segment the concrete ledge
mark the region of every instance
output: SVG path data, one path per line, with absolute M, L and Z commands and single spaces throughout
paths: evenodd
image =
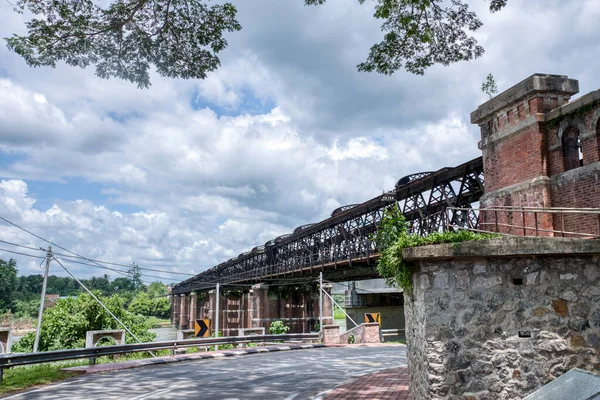
M 476 110 L 471 113 L 471 123 L 476 124 L 480 124 L 492 114 L 514 103 L 519 100 L 536 92 L 550 92 L 566 94 L 570 96 L 579 92 L 579 85 L 577 80 L 570 79 L 566 76 L 560 75 L 538 74 L 540 73 L 531 76 L 479 106 Z
M 550 112 L 546 114 L 546 120 L 549 121 L 556 118 L 560 117 L 562 115 L 567 115 L 577 110 L 581 107 L 595 102 L 600 100 L 600 90 L 596 90 L 585 95 Z
M 404 260 L 413 261 L 439 259 L 448 259 L 468 257 L 512 256 L 516 257 L 525 256 L 547 255 L 600 254 L 600 240 L 591 239 L 569 238 L 535 237 L 502 237 L 502 238 L 486 240 L 424 246 L 404 249 L 403 254 Z

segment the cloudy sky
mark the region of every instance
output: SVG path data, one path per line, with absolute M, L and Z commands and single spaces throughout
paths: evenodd
M 399 72 L 391 77 L 357 72 L 355 66 L 366 58 L 369 47 L 381 38 L 379 23 L 372 18 L 373 2 L 330 0 L 322 7 L 305 7 L 302 0 L 235 0 L 243 30 L 228 36 L 230 46 L 221 54 L 222 67 L 204 80 L 171 80 L 152 74 L 152 88 L 141 91 L 127 81 L 97 79 L 93 71 L 66 67 L 32 69 L 0 43 L 0 215 L 51 241 L 91 258 L 185 273 L 197 273 L 279 235 L 290 232 L 297 226 L 323 219 L 339 206 L 363 201 L 392 188 L 397 179 L 407 174 L 456 165 L 478 156 L 478 128 L 469 124 L 469 113 L 487 98 L 479 89 L 486 75 L 493 72 L 501 91 L 536 72 L 562 74 L 579 79 L 582 94 L 600 88 L 600 1 L 512 0 L 504 11 L 490 16 L 485 0 L 470 1 L 485 23 L 477 36 L 487 51 L 481 59 L 448 67 L 433 67 L 423 77 Z M 0 1 L 0 38 L 24 32 L 24 16 L 14 13 L 9 2 Z M 0 239 L 37 248 L 48 244 L 0 221 Z M 0 251 L 0 258 L 15 257 L 21 274 L 40 273 L 39 260 Z M 108 273 L 114 278 L 119 274 L 74 264 L 72 272 L 81 277 Z M 154 272 L 170 283 L 182 277 Z M 66 275 L 53 263 L 52 274 Z M 0 249 L 20 250 L 1 242 Z

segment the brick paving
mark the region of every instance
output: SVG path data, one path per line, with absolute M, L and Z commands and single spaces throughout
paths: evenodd
M 324 399 L 329 400 L 409 400 L 411 399 L 409 392 L 409 379 L 407 367 L 399 367 L 378 372 L 362 376 L 351 382 L 341 385 L 326 393 Z

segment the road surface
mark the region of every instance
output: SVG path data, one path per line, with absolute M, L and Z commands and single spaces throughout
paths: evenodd
M 278 352 L 166 364 L 78 377 L 15 395 L 9 395 L 4 400 L 41 399 L 47 400 L 82 399 L 88 400 L 103 399 L 127 399 L 131 400 L 156 399 L 208 399 L 212 400 L 259 399 L 277 400 L 310 399 L 322 392 L 344 382 L 365 374 L 406 365 L 405 347 L 388 345 L 375 347 L 351 347 L 321 348 Z

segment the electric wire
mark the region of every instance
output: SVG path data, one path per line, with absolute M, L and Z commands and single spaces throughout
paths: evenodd
M 68 249 L 55 243 L 40 236 L 1 216 L 0 215 L 0 220 L 4 221 L 9 224 L 35 237 L 48 243 L 73 255 L 77 258 L 81 259 L 97 264 L 103 263 L 108 264 L 121 266 L 131 268 L 131 265 L 120 264 L 90 259 Z M 178 275 L 195 276 L 194 274 L 181 273 L 177 272 L 170 272 L 162 270 L 153 269 L 137 266 L 141 270 L 151 270 L 155 272 L 160 272 Z M 75 257 L 66 255 L 59 253 L 53 253 L 64 257 L 68 257 L 75 258 Z M 41 249 L 35 249 L 38 250 L 43 250 Z M 9 243 L 15 245 L 17 244 Z
M 29 246 L 22 245 L 7 241 L 3 240 L 0 240 L 1 243 L 3 243 L 18 247 L 25 248 L 30 250 L 41 251 L 39 250 L 44 251 L 42 249 Z
M 86 257 L 80 256 L 72 256 L 59 253 L 53 253 L 62 257 L 71 258 L 83 259 L 88 261 L 97 263 L 123 267 L 131 269 L 132 265 L 129 265 L 111 262 L 99 260 L 91 259 Z M 169 271 L 165 270 L 156 269 L 145 267 L 137 267 L 141 270 L 147 270 L 149 271 L 165 273 L 173 275 L 195 276 L 196 274 L 185 273 Z
M 120 274 L 126 276 L 131 275 L 127 272 L 109 267 L 105 266 L 101 266 L 83 262 L 79 261 L 69 260 L 63 260 L 64 262 L 68 262 L 93 267 L 93 268 L 104 269 L 112 271 Z M 161 279 L 169 279 L 167 278 L 153 275 L 143 274 L 142 275 L 142 276 L 147 277 Z
M 63 265 L 56 257 L 52 256 L 52 259 L 58 263 L 64 270 L 84 288 L 86 292 L 104 308 L 123 328 L 139 343 L 143 342 L 134 335 L 126 325 L 125 325 L 105 306 L 93 293 Z M 150 353 L 155 357 L 156 357 L 151 351 Z
M 19 252 L 14 251 L 0 248 L 0 252 L 4 252 L 26 256 L 39 259 L 43 259 L 46 258 L 42 256 L 38 256 L 30 254 Z

